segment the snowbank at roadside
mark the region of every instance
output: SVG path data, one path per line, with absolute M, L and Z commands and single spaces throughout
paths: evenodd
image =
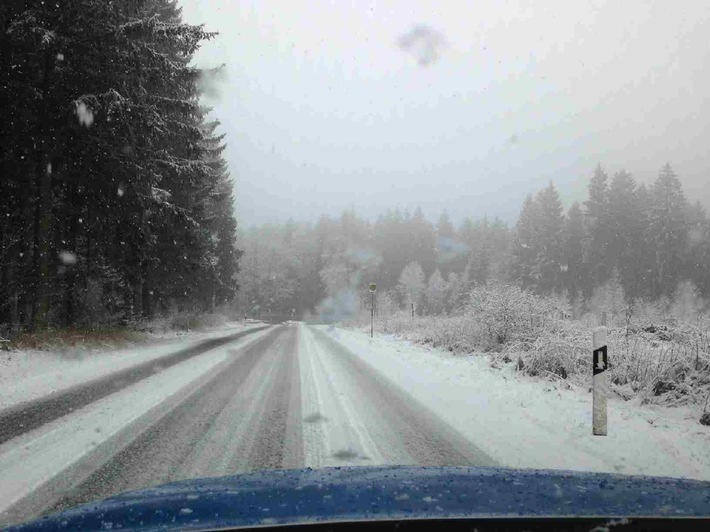
M 609 400 L 609 436 L 597 437 L 591 435 L 592 394 L 587 390 L 568 388 L 565 384 L 533 379 L 516 374 L 512 365 L 501 369 L 492 368 L 486 355 L 456 356 L 444 351 L 423 347 L 389 336 L 378 336 L 373 339 L 359 331 L 322 327 L 333 337 L 449 423 L 505 467 L 543 468 L 681 477 L 710 480 L 710 428 L 699 424 L 700 411 L 690 407 L 671 408 L 646 405 L 614 399 Z
M 265 325 L 260 322 L 252 322 L 245 325 L 241 322 L 229 322 L 218 327 L 198 331 L 182 333 L 163 333 L 151 335 L 152 339 L 146 343 L 117 349 L 77 348 L 58 350 L 28 350 L 0 352 L 0 410 L 19 403 L 32 400 L 129 367 L 150 360 L 162 357 L 182 349 L 193 346 L 203 340 L 228 336 L 247 329 Z

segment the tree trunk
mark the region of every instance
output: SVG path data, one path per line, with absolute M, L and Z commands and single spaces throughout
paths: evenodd
M 48 128 L 48 121 L 47 98 L 49 93 L 50 77 L 53 59 L 50 50 L 46 49 L 43 54 L 44 60 L 42 92 L 38 123 L 38 144 L 35 179 L 37 190 L 37 199 L 35 219 L 35 243 L 34 256 L 36 281 L 34 294 L 32 328 L 45 328 L 48 324 L 50 306 L 49 291 L 50 238 L 51 224 L 51 173 L 48 168 L 47 143 L 46 135 Z
M 144 306 L 143 299 L 143 285 L 145 284 L 140 280 L 136 281 L 133 287 L 133 319 L 140 319 L 143 315 L 143 310 Z
M 149 282 L 144 282 L 142 286 L 143 293 L 142 296 L 142 301 L 143 305 L 142 312 L 143 317 L 147 319 L 153 319 L 153 293 L 149 286 Z
M 76 269 L 78 265 L 70 265 L 66 275 L 65 308 L 65 317 L 64 321 L 66 326 L 71 326 L 75 324 L 76 320 L 76 284 L 77 274 Z M 67 234 L 67 240 L 68 250 L 73 253 L 77 253 L 77 212 L 76 208 L 77 196 L 75 183 L 68 183 L 67 201 L 69 205 Z
M 91 253 L 92 247 L 92 242 L 91 221 L 92 213 L 91 208 L 92 198 L 87 195 L 87 205 L 85 225 L 86 241 L 86 265 L 85 288 L 85 292 L 88 293 L 89 281 L 91 277 L 92 269 L 92 257 Z

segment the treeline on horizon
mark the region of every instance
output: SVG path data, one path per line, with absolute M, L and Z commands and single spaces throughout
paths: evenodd
M 239 253 L 236 249 L 231 180 L 222 157 L 225 139 L 214 131 L 219 124 L 206 118 L 209 110 L 198 103 L 203 72 L 189 64 L 200 43 L 214 36 L 199 26 L 183 24 L 176 0 L 134 0 L 113 3 L 102 0 L 58 0 L 54 1 L 4 2 L 0 5 L 0 95 L 2 119 L 0 123 L 2 174 L 0 181 L 0 327 L 33 329 L 56 326 L 128 323 L 167 308 L 208 307 L 234 297 Z
M 249 313 L 323 310 L 323 301 L 327 311 L 354 304 L 344 294 L 356 292 L 362 301 L 372 281 L 398 305 L 414 303 L 419 313 L 456 313 L 473 287 L 493 280 L 513 284 L 540 294 L 555 294 L 565 297 L 578 313 L 589 309 L 594 302 L 614 300 L 626 305 L 635 301 L 670 302 L 680 287 L 698 298 L 710 296 L 710 220 L 701 204 L 689 202 L 673 169 L 667 163 L 651 186 L 637 183 L 631 174 L 622 169 L 610 176 L 598 165 L 588 183 L 588 198 L 582 203 L 574 203 L 565 211 L 554 183 L 525 199 L 516 224 L 511 227 L 499 220 L 467 218 L 456 228 L 444 211 L 436 222 L 428 221 L 419 208 L 412 213 L 391 209 L 372 222 L 358 216 L 354 210 L 347 210 L 338 218 L 322 216 L 316 224 L 296 223 L 266 224 L 241 234 L 240 247 L 244 250 L 238 300 L 240 307 Z

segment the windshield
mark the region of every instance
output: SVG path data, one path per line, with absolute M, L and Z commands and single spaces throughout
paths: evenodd
M 710 4 L 703 2 L 449 2 L 394 0 L 388 2 L 141 0 L 4 1 L 0 7 L 0 160 L 0 527 L 124 492 L 177 481 L 269 470 L 385 465 L 498 467 L 586 471 L 710 480 L 710 156 L 707 147 Z

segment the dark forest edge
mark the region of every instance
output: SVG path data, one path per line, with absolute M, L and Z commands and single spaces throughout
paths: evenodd
M 0 208 L 0 328 L 9 331 L 128 326 L 164 313 L 208 311 L 233 299 L 240 252 L 235 247 L 236 224 L 233 213 L 232 182 L 223 159 L 224 139 L 198 99 L 205 73 L 189 64 L 201 43 L 215 36 L 199 26 L 183 24 L 176 0 L 134 0 L 123 2 L 96 0 L 58 0 L 54 2 L 3 2 L 0 8 L 0 99 L 2 103 Z

